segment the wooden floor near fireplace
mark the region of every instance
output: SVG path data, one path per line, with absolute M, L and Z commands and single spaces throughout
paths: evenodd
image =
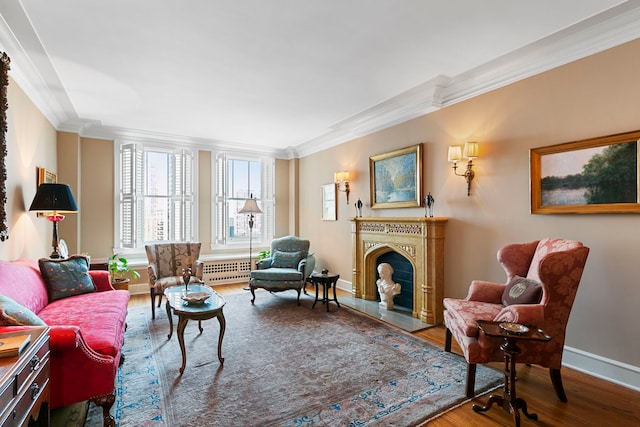
M 517 394 L 526 400 L 530 412 L 538 414 L 539 419 L 536 423 L 521 416 L 521 425 L 542 427 L 553 426 L 623 426 L 640 425 L 640 392 L 567 368 L 562 369 L 563 382 L 568 399 L 567 403 L 559 402 L 556 397 L 547 370 L 536 366 L 518 365 Z M 490 410 L 482 414 L 473 412 L 471 408 L 472 403 L 485 404 L 488 396 L 483 396 L 459 407 L 430 422 L 428 426 L 439 427 L 480 426 L 484 427 L 503 426 L 514 426 L 513 417 L 494 405 Z M 419 331 L 413 334 L 442 347 L 444 345 L 445 329 L 442 325 Z M 243 292 L 242 288 L 246 283 L 215 286 L 215 290 L 222 295 Z M 129 305 L 150 305 L 149 295 L 134 295 Z M 454 339 L 452 351 L 461 353 Z M 338 298 L 347 295 L 344 291 L 338 290 Z M 502 363 L 491 364 L 501 370 Z

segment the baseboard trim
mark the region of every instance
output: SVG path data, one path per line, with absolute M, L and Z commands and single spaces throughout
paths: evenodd
M 571 347 L 565 345 L 563 357 L 563 365 L 570 368 L 601 379 L 632 389 L 636 391 L 640 391 L 640 368 L 635 366 L 604 357 Z

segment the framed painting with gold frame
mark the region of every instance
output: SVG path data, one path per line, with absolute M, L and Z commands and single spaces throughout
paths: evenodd
M 421 207 L 422 198 L 422 143 L 408 147 L 370 157 L 370 205 L 372 209 L 389 208 Z
M 639 194 L 640 182 L 640 131 L 630 132 L 542 147 L 530 150 L 530 190 L 532 214 L 583 214 L 606 213 L 640 213 L 640 198 Z

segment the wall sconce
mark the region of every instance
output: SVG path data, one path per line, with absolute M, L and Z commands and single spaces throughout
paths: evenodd
M 474 176 L 472 159 L 479 157 L 478 152 L 479 152 L 478 143 L 476 142 L 468 142 L 464 144 L 464 149 L 460 146 L 449 146 L 448 151 L 448 161 L 453 163 L 454 175 L 466 177 L 465 178 L 467 185 L 467 196 L 470 196 L 470 186 Z M 468 159 L 466 171 L 462 174 L 457 173 L 457 162 L 461 160 L 463 156 Z
M 349 181 L 349 172 L 342 171 L 340 172 L 334 172 L 334 181 L 337 190 L 346 193 L 346 201 L 348 205 L 349 203 L 350 186 Z

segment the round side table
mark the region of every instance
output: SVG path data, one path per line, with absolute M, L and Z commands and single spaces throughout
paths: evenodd
M 337 274 L 331 272 L 324 274 L 318 273 L 314 273 L 310 276 L 308 280 L 315 286 L 315 299 L 312 308 L 314 308 L 319 299 L 318 296 L 318 288 L 320 284 L 323 288 L 323 295 L 321 300 L 323 304 L 326 304 L 326 310 L 329 311 L 329 301 L 333 301 L 335 302 L 338 307 L 340 307 L 336 294 L 336 283 L 340 276 Z M 331 300 L 329 298 L 329 289 L 333 287 L 333 299 Z

